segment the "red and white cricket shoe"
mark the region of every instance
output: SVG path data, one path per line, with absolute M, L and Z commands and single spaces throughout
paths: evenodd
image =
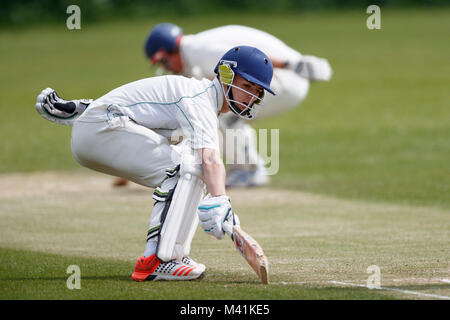
M 140 257 L 135 266 L 135 270 L 131 278 L 136 281 L 148 281 L 171 280 L 188 280 L 201 279 L 205 274 L 205 266 L 202 264 L 188 264 L 175 260 L 167 262 L 161 263 L 159 259 L 157 259 L 155 254 L 148 257 Z

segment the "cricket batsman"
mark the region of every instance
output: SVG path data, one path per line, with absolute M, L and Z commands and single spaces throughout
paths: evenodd
M 274 95 L 270 85 L 273 74 L 273 66 L 268 56 L 256 48 L 249 46 L 236 46 L 224 54 L 213 68 L 216 75 L 213 80 L 188 78 L 176 75 L 168 75 L 144 79 L 123 85 L 90 102 L 89 106 L 72 124 L 71 149 L 75 158 L 82 166 L 114 176 L 124 177 L 138 184 L 155 189 L 153 196 L 154 204 L 149 223 L 146 247 L 142 256 L 137 260 L 132 278 L 137 281 L 168 280 L 189 280 L 202 278 L 206 267 L 189 257 L 191 243 L 199 222 L 205 232 L 219 239 L 232 233 L 233 226 L 240 224 L 238 216 L 232 212 L 230 200 L 225 191 L 226 171 L 220 156 L 218 132 L 218 115 L 230 112 L 244 119 L 254 119 L 260 108 L 266 91 Z
M 310 55 L 303 55 L 272 35 L 260 30 L 240 25 L 228 25 L 204 31 L 197 34 L 185 35 L 179 26 L 169 23 L 163 23 L 155 26 L 147 37 L 144 48 L 147 57 L 151 64 L 162 66 L 165 70 L 189 77 L 215 79 L 214 68 L 217 62 L 229 48 L 240 45 L 248 45 L 258 48 L 268 56 L 274 66 L 274 72 L 271 86 L 276 95 L 266 97 L 265 106 L 258 115 L 259 118 L 274 116 L 287 111 L 299 105 L 306 97 L 311 82 L 318 81 L 330 81 L 332 70 L 327 60 Z M 254 134 L 245 117 L 237 116 L 232 112 L 219 118 L 219 127 L 223 134 L 222 152 L 228 165 L 228 171 L 226 183 L 226 187 L 235 187 L 260 186 L 269 183 L 264 161 L 258 154 L 257 145 Z M 43 91 L 41 95 L 46 101 L 38 101 L 37 111 L 46 119 L 65 124 L 71 124 L 89 105 L 92 100 L 65 100 L 59 97 L 53 89 L 49 88 Z M 238 130 L 240 137 L 244 143 L 238 144 L 234 150 L 226 150 L 226 129 Z M 244 159 L 248 159 L 248 163 L 242 164 L 234 163 L 235 154 L 245 155 Z M 119 179 L 117 185 L 124 184 Z

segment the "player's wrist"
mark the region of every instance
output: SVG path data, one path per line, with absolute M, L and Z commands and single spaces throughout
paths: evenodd
M 297 59 L 299 60 L 286 60 L 284 68 L 290 70 L 297 72 L 297 70 L 301 64 L 301 59 Z
M 220 193 L 211 193 L 211 197 L 223 199 L 225 199 L 229 200 L 229 197 L 224 193 L 218 192 Z

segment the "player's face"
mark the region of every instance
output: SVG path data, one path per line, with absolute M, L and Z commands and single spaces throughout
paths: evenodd
M 176 52 L 170 53 L 165 50 L 161 50 L 157 52 L 156 52 L 154 56 L 152 57 L 151 62 L 154 64 L 158 64 L 162 66 L 165 70 L 171 71 L 175 73 L 181 73 L 183 68 L 182 69 L 182 65 L 181 56 L 179 52 Z
M 248 92 L 258 97 L 262 94 L 264 89 L 260 86 L 256 84 L 250 82 L 246 80 L 240 75 L 236 74 L 235 79 L 234 77 L 233 85 L 243 89 Z M 250 106 L 256 101 L 255 97 L 243 91 L 233 87 L 232 90 L 233 95 L 233 99 L 246 105 Z M 240 108 L 238 109 L 244 110 L 245 107 L 239 104 L 236 105 Z

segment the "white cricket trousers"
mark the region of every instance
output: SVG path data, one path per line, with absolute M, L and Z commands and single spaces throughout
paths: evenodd
M 153 188 L 160 185 L 165 177 L 165 169 L 176 167 L 179 156 L 179 151 L 177 147 L 169 144 L 167 139 L 152 130 L 137 124 L 126 116 L 120 116 L 107 121 L 91 122 L 86 122 L 79 119 L 75 123 L 72 130 L 71 149 L 75 158 L 81 165 L 94 170 L 111 175 L 126 178 L 138 184 Z

